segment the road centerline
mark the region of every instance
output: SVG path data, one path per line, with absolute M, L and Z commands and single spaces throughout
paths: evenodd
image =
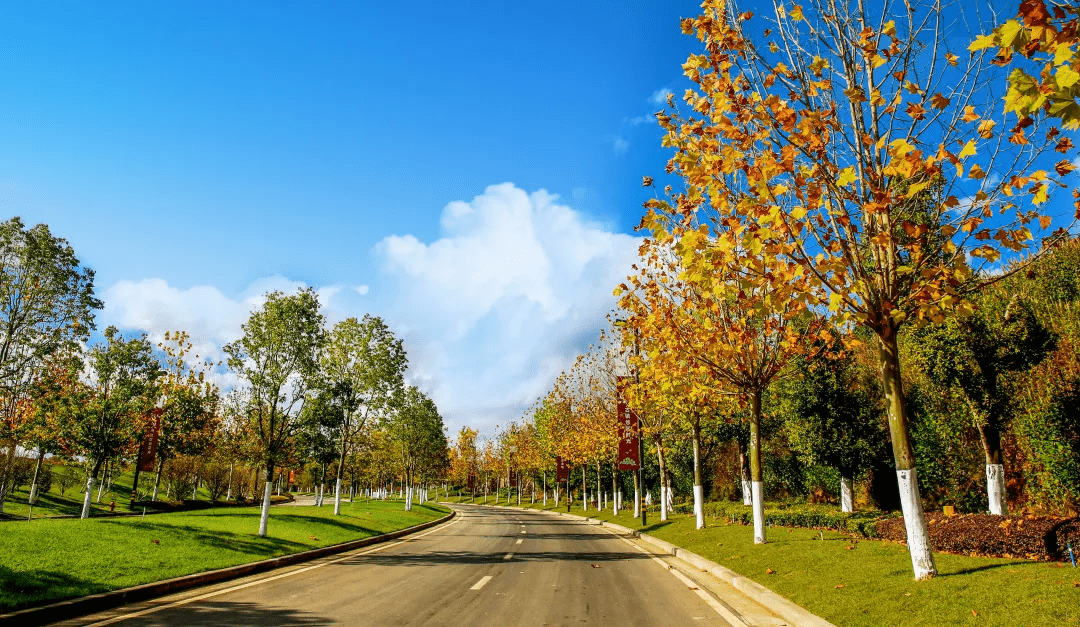
M 470 590 L 479 590 L 485 586 L 493 577 L 492 575 L 488 575 L 481 578 L 478 582 L 471 586 Z

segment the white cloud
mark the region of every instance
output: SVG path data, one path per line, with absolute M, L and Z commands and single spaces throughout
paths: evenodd
M 385 309 L 369 312 L 382 316 L 405 343 L 410 363 L 409 380 L 433 396 L 453 433 L 465 423 L 490 433 L 493 426 L 518 417 L 598 334 L 607 313 L 616 305 L 611 290 L 625 277 L 636 257 L 639 238 L 607 231 L 543 190 L 529 194 L 510 183 L 491 186 L 470 202 L 450 202 L 441 215 L 441 238 L 427 244 L 408 234 L 386 236 L 373 251 L 383 274 L 374 286 Z M 101 295 L 106 304 L 98 323 L 147 332 L 155 344 L 170 330 L 188 330 L 198 354 L 216 362 L 224 358 L 221 347 L 241 336 L 241 326 L 270 290 L 294 291 L 306 285 L 279 275 L 257 280 L 234 299 L 210 285 L 179 289 L 158 278 L 119 281 Z M 366 313 L 368 286 L 329 286 L 316 288 L 329 324 Z M 214 379 L 225 389 L 237 384 L 235 377 L 220 368 Z
M 509 183 L 489 187 L 470 202 L 449 203 L 442 214 L 442 237 L 427 245 L 410 235 L 386 237 L 374 250 L 398 297 L 388 318 L 399 325 L 409 351 L 411 372 L 416 382 L 423 382 L 453 428 L 469 423 L 489 431 L 494 423 L 516 418 L 598 333 L 606 313 L 616 305 L 611 289 L 624 279 L 636 257 L 639 238 L 613 233 L 586 221 L 583 216 L 543 190 L 529 194 Z
M 670 89 L 664 88 L 655 91 L 648 99 L 648 103 L 659 106 L 665 106 L 667 101 L 667 97 L 673 93 Z
M 627 152 L 629 148 L 629 142 L 624 139 L 620 137 L 614 138 L 613 145 L 614 151 L 619 154 Z

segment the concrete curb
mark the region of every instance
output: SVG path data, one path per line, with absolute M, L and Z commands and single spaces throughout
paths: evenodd
M 148 600 L 189 589 L 271 570 L 392 540 L 445 523 L 455 517 L 456 513 L 452 508 L 450 513 L 438 519 L 396 531 L 293 554 L 225 568 L 72 599 L 0 615 L 0 625 L 18 625 L 22 627 L 34 627 L 91 614 L 127 604 Z
M 533 510 L 552 514 L 586 523 L 605 527 L 626 535 L 636 537 L 656 547 L 661 551 L 676 557 L 702 571 L 708 572 L 737 589 L 748 597 L 777 614 L 797 627 L 837 627 L 831 623 L 756 582 L 697 554 L 650 535 L 615 524 L 577 515 L 545 510 Z

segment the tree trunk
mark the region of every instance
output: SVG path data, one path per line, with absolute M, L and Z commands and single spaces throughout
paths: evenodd
M 104 476 L 98 485 L 98 492 L 96 502 L 100 503 L 102 499 L 103 491 L 106 482 L 106 478 Z M 104 473 L 107 478 L 108 470 L 108 462 L 106 462 L 104 472 Z
M 749 506 L 753 504 L 752 495 L 752 485 L 750 477 L 749 462 L 749 458 L 746 443 L 739 441 L 739 456 L 740 474 L 743 504 Z
M 153 492 L 152 501 L 157 501 L 160 483 L 163 467 L 164 461 L 163 457 L 159 456 Z
M 587 465 L 583 465 L 582 470 L 583 484 L 582 482 L 583 488 L 582 498 L 583 506 L 583 512 L 588 512 L 587 485 Z
M 87 480 L 86 489 L 84 496 L 83 506 L 80 515 L 80 519 L 86 519 L 90 517 L 91 502 L 95 479 L 93 475 L 90 475 Z
M 601 503 L 602 497 L 601 474 L 601 463 L 599 460 L 596 462 L 597 474 L 596 481 L 597 485 L 596 500 L 596 508 L 598 512 L 603 511 L 603 507 Z
M 266 537 L 268 532 L 268 523 L 273 486 L 274 468 L 274 464 L 271 462 L 267 464 L 265 481 L 264 498 L 261 507 L 261 512 L 258 536 L 262 537 Z
M 988 503 L 989 512 L 993 515 L 1007 515 L 1007 502 L 1004 481 L 1004 471 L 1001 447 L 1001 436 L 996 424 L 992 424 L 992 418 L 988 416 L 979 429 L 981 439 L 984 449 L 986 468 Z
M 666 481 L 666 468 L 665 459 L 662 450 L 662 442 L 660 438 L 656 436 L 655 441 L 657 452 L 660 477 L 660 511 L 661 521 L 664 522 L 668 520 L 669 490 Z M 640 511 L 636 511 L 636 516 L 640 515 Z
M 889 325 L 878 337 L 878 349 L 877 353 L 886 403 L 896 471 L 909 551 L 916 581 L 934 577 L 938 573 L 930 547 L 926 521 L 923 511 L 906 409 L 904 403 L 897 339 L 894 329 Z
M 618 492 L 618 470 L 617 465 L 613 464 L 612 469 L 612 489 L 613 515 L 617 516 L 619 511 Z
M 45 454 L 45 450 L 43 447 L 39 447 L 39 451 L 32 480 L 28 503 L 31 507 L 36 503 L 37 497 L 38 481 L 40 472 Z
M 703 509 L 703 489 L 700 456 L 700 424 L 699 420 L 695 419 L 692 429 L 693 467 L 694 483 L 693 490 L 694 506 L 694 510 L 696 521 L 696 529 L 702 529 L 705 527 Z
M 762 544 L 767 542 L 764 516 L 763 495 L 763 480 L 760 435 L 760 426 L 762 391 L 760 389 L 754 391 L 751 396 L 750 443 L 749 441 L 751 485 L 755 544 Z
M 639 472 L 635 471 L 631 473 L 634 481 L 634 499 L 633 514 L 634 518 L 640 518 L 641 498 L 641 487 L 639 484 Z
M 841 504 L 842 512 L 849 513 L 853 511 L 853 504 L 854 498 L 852 477 L 841 476 Z
M 228 482 L 228 488 L 227 490 L 226 501 L 230 501 L 232 497 L 233 477 L 234 468 L 235 464 L 234 463 L 230 463 L 230 468 Z
M 546 475 L 546 470 L 544 470 L 542 479 L 543 483 L 543 506 L 546 507 L 547 503 Z M 557 502 L 556 505 L 557 508 Z

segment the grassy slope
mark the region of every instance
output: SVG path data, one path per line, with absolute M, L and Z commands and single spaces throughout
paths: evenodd
M 413 512 L 404 512 L 401 501 L 359 501 L 353 504 L 343 503 L 341 516 L 333 517 L 333 507 L 273 507 L 268 538 L 258 538 L 259 508 L 224 508 L 146 517 L 79 520 L 48 520 L 0 523 L 0 611 L 130 586 L 173 577 L 240 564 L 392 531 L 434 519 L 446 513 L 446 508 L 430 504 L 414 506 Z
M 939 577 L 927 582 L 914 582 L 907 548 L 896 543 L 852 539 L 839 533 L 775 527 L 767 531 L 768 545 L 754 546 L 750 527 L 706 519 L 706 530 L 695 530 L 693 516 L 675 515 L 666 523 L 660 523 L 658 515 L 650 513 L 647 533 L 686 548 L 754 580 L 841 627 L 895 625 L 914 626 L 962 625 L 1028 626 L 1033 625 L 1080 625 L 1080 572 L 1068 564 L 936 554 Z M 640 519 L 633 519 L 624 511 L 614 518 L 610 510 L 600 513 L 591 508 L 585 515 L 640 530 Z M 570 513 L 583 515 L 579 501 Z M 551 499 L 547 509 L 556 509 Z

